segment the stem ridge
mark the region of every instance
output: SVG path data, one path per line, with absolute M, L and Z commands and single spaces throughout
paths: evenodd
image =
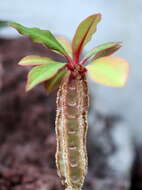
M 57 115 L 55 124 L 56 126 L 57 147 L 56 154 L 56 163 L 59 177 L 60 177 L 62 182 L 68 190 L 79 190 L 82 188 L 87 171 L 87 163 L 86 138 L 88 126 L 87 118 L 88 108 L 88 88 L 85 75 L 76 74 L 76 78 L 72 77 L 72 73 L 68 73 L 64 78 L 60 85 L 57 96 Z

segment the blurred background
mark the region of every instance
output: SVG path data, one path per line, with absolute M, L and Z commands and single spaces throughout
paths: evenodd
M 120 180 L 118 187 L 110 185 L 109 177 L 104 181 L 102 175 L 92 174 L 86 179 L 91 180 L 92 175 L 96 175 L 100 182 L 94 182 L 92 187 L 86 184 L 85 188 L 90 189 L 94 187 L 96 190 L 123 189 L 140 190 L 142 189 L 142 184 L 138 183 L 137 187 L 130 185 L 133 180 L 133 172 L 135 165 L 135 160 L 137 157 L 141 160 L 141 148 L 137 148 L 142 146 L 142 103 L 141 99 L 142 93 L 142 77 L 141 73 L 142 67 L 141 61 L 142 55 L 141 51 L 142 15 L 142 0 L 108 0 L 110 1 L 102 0 L 75 0 L 69 1 L 63 0 L 59 1 L 55 0 L 50 1 L 46 0 L 37 1 L 33 0 L 26 1 L 12 0 L 14 1 L 6 0 L 0 2 L 0 20 L 14 21 L 24 25 L 34 27 L 34 26 L 49 30 L 58 35 L 63 35 L 71 40 L 78 24 L 86 17 L 94 13 L 102 13 L 102 21 L 98 26 L 97 33 L 93 36 L 93 40 L 86 46 L 85 51 L 86 52 L 91 48 L 102 43 L 113 41 L 123 41 L 123 47 L 115 54 L 127 59 L 130 65 L 130 71 L 128 81 L 125 87 L 121 89 L 117 89 L 95 84 L 95 85 L 90 81 L 91 106 L 89 118 L 89 122 L 93 132 L 94 138 L 93 136 L 89 146 L 93 146 L 94 152 L 97 145 L 101 151 L 95 154 L 89 153 L 90 157 L 97 158 L 99 163 L 103 156 L 107 155 L 109 159 L 109 164 L 105 163 L 107 161 L 102 161 L 103 163 L 99 164 L 99 168 L 94 168 L 93 172 L 105 168 L 104 163 L 109 166 L 113 171 L 111 175 L 106 172 L 103 176 L 115 176 L 116 180 Z M 37 45 L 34 47 L 31 42 L 23 40 L 19 34 L 14 29 L 5 27 L 0 29 L 0 69 L 0 83 L 1 87 L 0 92 L 0 101 L 2 102 L 6 101 L 3 108 L 0 103 L 1 117 L 2 118 L 6 117 L 8 120 L 8 115 L 5 116 L 3 110 L 7 110 L 8 105 L 6 104 L 13 102 L 13 99 L 8 101 L 4 99 L 7 90 L 7 97 L 8 97 L 10 93 L 14 93 L 13 90 L 8 90 L 5 86 L 12 83 L 8 82 L 19 72 L 21 73 L 22 79 L 21 87 L 15 85 L 14 89 L 19 89 L 18 93 L 20 93 L 28 99 L 27 95 L 24 95 L 24 87 L 27 70 L 21 70 L 21 68 L 12 71 L 10 66 L 7 66 L 8 62 L 12 62 L 14 63 L 24 56 L 30 53 L 41 54 L 51 53 L 37 47 Z M 34 95 L 36 100 L 42 100 L 43 104 L 50 102 L 51 99 L 55 100 L 56 92 L 52 98 L 49 94 L 47 98 L 43 95 L 42 89 L 38 89 L 30 93 L 31 100 Z M 112 148 L 112 144 L 118 147 L 117 151 L 109 150 L 104 146 L 105 142 L 110 143 L 110 147 Z M 27 188 L 26 186 L 23 188 L 14 186 L 12 190 L 23 190 Z M 54 126 L 54 121 L 55 113 L 49 119 Z M 101 141 L 96 142 L 96 138 L 99 133 Z M 35 116 L 40 109 L 40 108 L 32 112 Z M 101 180 L 103 180 L 103 184 L 109 184 L 106 189 L 104 187 Z M 18 104 L 16 99 L 17 110 L 22 108 L 18 107 L 21 102 Z M 49 113 L 56 109 L 48 108 Z M 2 128 L 6 122 L 1 122 L 0 125 Z M 139 170 L 140 173 L 136 174 L 140 178 L 142 170 Z M 3 185 L 3 187 L 7 190 L 9 186 Z M 113 173 L 118 170 L 118 176 Z M 122 177 L 126 178 L 125 182 L 121 182 L 123 181 Z M 105 132 L 106 126 L 110 127 Z M 109 135 L 106 137 L 107 132 L 110 131 Z M 19 117 L 17 116 L 11 116 L 13 122 L 13 117 Z M 49 138 L 43 137 L 48 141 L 49 141 Z M 15 97 L 22 97 L 16 94 Z M 105 150 L 102 157 L 102 150 Z M 2 170 L 2 177 L 5 171 Z M 20 41 L 14 39 L 18 37 Z M 19 118 L 14 120 L 19 122 Z M 18 129 L 13 127 L 13 131 Z M 11 159 L 11 154 L 9 154 L 9 159 Z M 29 125 L 29 134 L 30 132 L 30 123 Z M 110 140 L 110 134 L 113 139 Z M 3 183 L 9 183 L 5 180 Z M 3 136 L 5 131 L 0 135 Z M 45 115 L 41 117 L 45 119 Z M 6 136 L 3 141 L 8 138 Z M 14 154 L 22 154 L 18 152 Z M 49 158 L 45 156 L 45 160 Z M 0 188 L 2 186 L 0 181 Z M 10 77 L 9 81 L 6 80 Z M 38 95 L 40 92 L 42 95 Z M 12 125 L 10 122 L 8 125 Z M 12 143 L 14 140 L 10 140 Z M 54 139 L 53 144 L 54 150 Z M 28 105 L 28 100 L 26 100 Z M 43 114 L 45 113 L 43 109 Z M 5 151 L 5 146 L 3 148 Z M 8 153 L 6 152 L 4 156 Z M 107 171 L 109 170 L 107 166 Z
M 1 2 L 0 11 L 0 18 L 4 20 L 16 21 L 24 25 L 31 26 L 36 26 L 45 29 L 49 29 L 55 34 L 61 34 L 65 36 L 71 40 L 76 28 L 80 21 L 89 15 L 98 12 L 102 14 L 102 20 L 98 27 L 97 33 L 94 35 L 93 39 L 86 48 L 86 51 L 95 46 L 102 43 L 112 41 L 123 41 L 123 48 L 116 54 L 123 57 L 128 60 L 131 67 L 129 78 L 128 82 L 125 88 L 121 89 L 117 89 L 101 86 L 96 85 L 97 91 L 96 90 L 97 101 L 104 106 L 100 108 L 105 112 L 113 112 L 118 113 L 124 117 L 129 121 L 129 126 L 133 131 L 133 135 L 137 135 L 137 140 L 142 141 L 141 135 L 142 131 L 142 127 L 140 127 L 142 124 L 141 109 L 142 105 L 141 96 L 141 72 L 137 72 L 142 70 L 141 57 L 141 44 L 142 40 L 140 36 L 141 36 L 142 30 L 141 26 L 142 22 L 141 17 L 142 2 L 139 0 L 120 0 L 116 1 L 110 0 L 108 3 L 104 0 L 95 0 L 97 1 L 89 0 L 75 0 L 69 1 L 61 0 L 63 1 L 51 0 L 53 1 L 43 0 L 35 2 L 34 0 L 27 1 L 19 1 L 13 0 L 12 2 L 9 0 Z M 19 34 L 13 29 L 9 28 L 8 29 L 1 31 L 1 36 L 14 37 Z

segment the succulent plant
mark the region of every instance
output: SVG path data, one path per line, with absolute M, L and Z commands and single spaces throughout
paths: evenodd
M 93 34 L 96 32 L 97 26 L 101 19 L 101 14 L 93 14 L 81 22 L 78 27 L 74 36 L 71 44 L 64 37 L 56 37 L 49 31 L 36 28 L 28 28 L 16 23 L 10 22 L 7 24 L 18 30 L 21 34 L 29 36 L 34 42 L 43 44 L 43 45 L 61 55 L 65 58 L 66 62 L 58 62 L 48 57 L 34 56 L 27 56 L 20 60 L 19 65 L 26 66 L 34 66 L 28 75 L 26 90 L 28 91 L 42 82 L 47 92 L 51 92 L 55 89 L 59 88 L 57 96 L 57 100 L 56 129 L 57 146 L 56 157 L 56 162 L 58 174 L 62 182 L 67 190 L 79 190 L 82 188 L 87 171 L 86 137 L 88 126 L 87 118 L 88 112 L 88 86 L 86 78 L 86 73 L 96 82 L 115 87 L 121 87 L 126 83 L 129 68 L 127 61 L 121 58 L 110 55 L 119 49 L 121 46 L 121 42 L 111 42 L 100 45 L 90 50 L 81 60 L 81 54 L 85 45 L 91 40 Z

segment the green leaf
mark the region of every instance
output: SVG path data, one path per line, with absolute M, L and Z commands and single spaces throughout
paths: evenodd
M 99 14 L 96 14 L 92 15 L 88 17 L 84 20 L 82 21 L 78 27 L 73 39 L 72 44 L 73 54 L 76 61 L 77 62 L 78 62 L 80 54 L 84 46 L 90 41 L 92 36 L 96 31 L 97 24 L 99 23 L 101 19 L 101 15 Z
M 43 65 L 44 63 L 44 65 L 49 63 L 53 63 L 56 62 L 51 59 L 47 57 L 35 56 L 27 56 L 23 58 L 19 61 L 19 63 L 18 64 L 22 66 L 28 66 Z
M 123 59 L 118 57 L 113 57 L 110 56 L 106 57 L 100 58 L 94 61 L 89 65 L 86 67 L 90 76 L 94 81 L 102 84 L 107 85 L 114 87 L 122 87 L 125 83 L 127 79 L 129 68 L 127 61 Z
M 93 60 L 96 59 L 106 56 L 108 56 L 112 54 L 116 51 L 121 47 L 121 43 L 119 42 L 107 42 L 109 43 L 105 43 L 96 47 L 89 51 L 83 59 L 82 62 L 84 62 L 88 60 L 89 59 Z
M 13 27 L 20 33 L 24 35 L 27 35 L 28 36 L 35 42 L 43 44 L 47 47 L 54 50 L 58 51 L 63 54 L 67 54 L 66 53 L 64 49 L 61 45 L 56 39 L 51 32 L 47 30 L 43 30 L 36 28 L 31 28 L 25 27 L 17 23 L 12 22 L 8 22 L 8 26 L 9 25 Z
M 55 63 L 51 62 L 53 63 L 49 63 L 45 65 L 42 65 L 34 67 L 29 73 L 28 75 L 28 79 L 26 89 L 27 91 L 30 90 L 38 84 L 45 81 L 50 79 L 51 78 L 62 68 L 66 65 L 66 63 L 54 62 Z
M 68 56 L 72 57 L 72 50 L 71 45 L 68 40 L 64 37 L 60 36 L 57 36 L 56 38 L 62 46 L 66 51 L 68 55 Z
M 50 79 L 44 82 L 44 86 L 47 91 L 50 92 L 58 88 L 60 84 L 60 83 L 65 75 L 68 73 L 66 72 L 70 72 L 69 71 L 65 69 L 62 69 L 60 70 Z

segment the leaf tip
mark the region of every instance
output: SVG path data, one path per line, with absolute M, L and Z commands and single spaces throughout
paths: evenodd
M 32 65 L 28 63 L 30 62 L 30 58 L 35 56 L 26 56 L 22 58 L 17 64 L 21 66 L 25 66 Z M 29 61 L 29 62 L 25 62 L 28 61 Z
M 102 17 L 102 14 L 100 13 L 95 13 L 91 15 L 88 17 L 95 16 Z
M 118 50 L 123 46 L 123 42 L 116 42 L 116 47 L 115 45 L 116 50 Z
M 96 13 L 97 16 L 101 19 L 102 18 L 102 14 L 100 13 Z
M 93 21 L 95 19 L 98 24 L 100 22 L 102 18 L 102 14 L 100 13 L 96 13 L 94 14 L 93 14 L 87 17 L 86 19 L 88 19 L 92 17 Z
M 23 66 L 24 65 L 21 59 L 17 64 L 21 66 Z

